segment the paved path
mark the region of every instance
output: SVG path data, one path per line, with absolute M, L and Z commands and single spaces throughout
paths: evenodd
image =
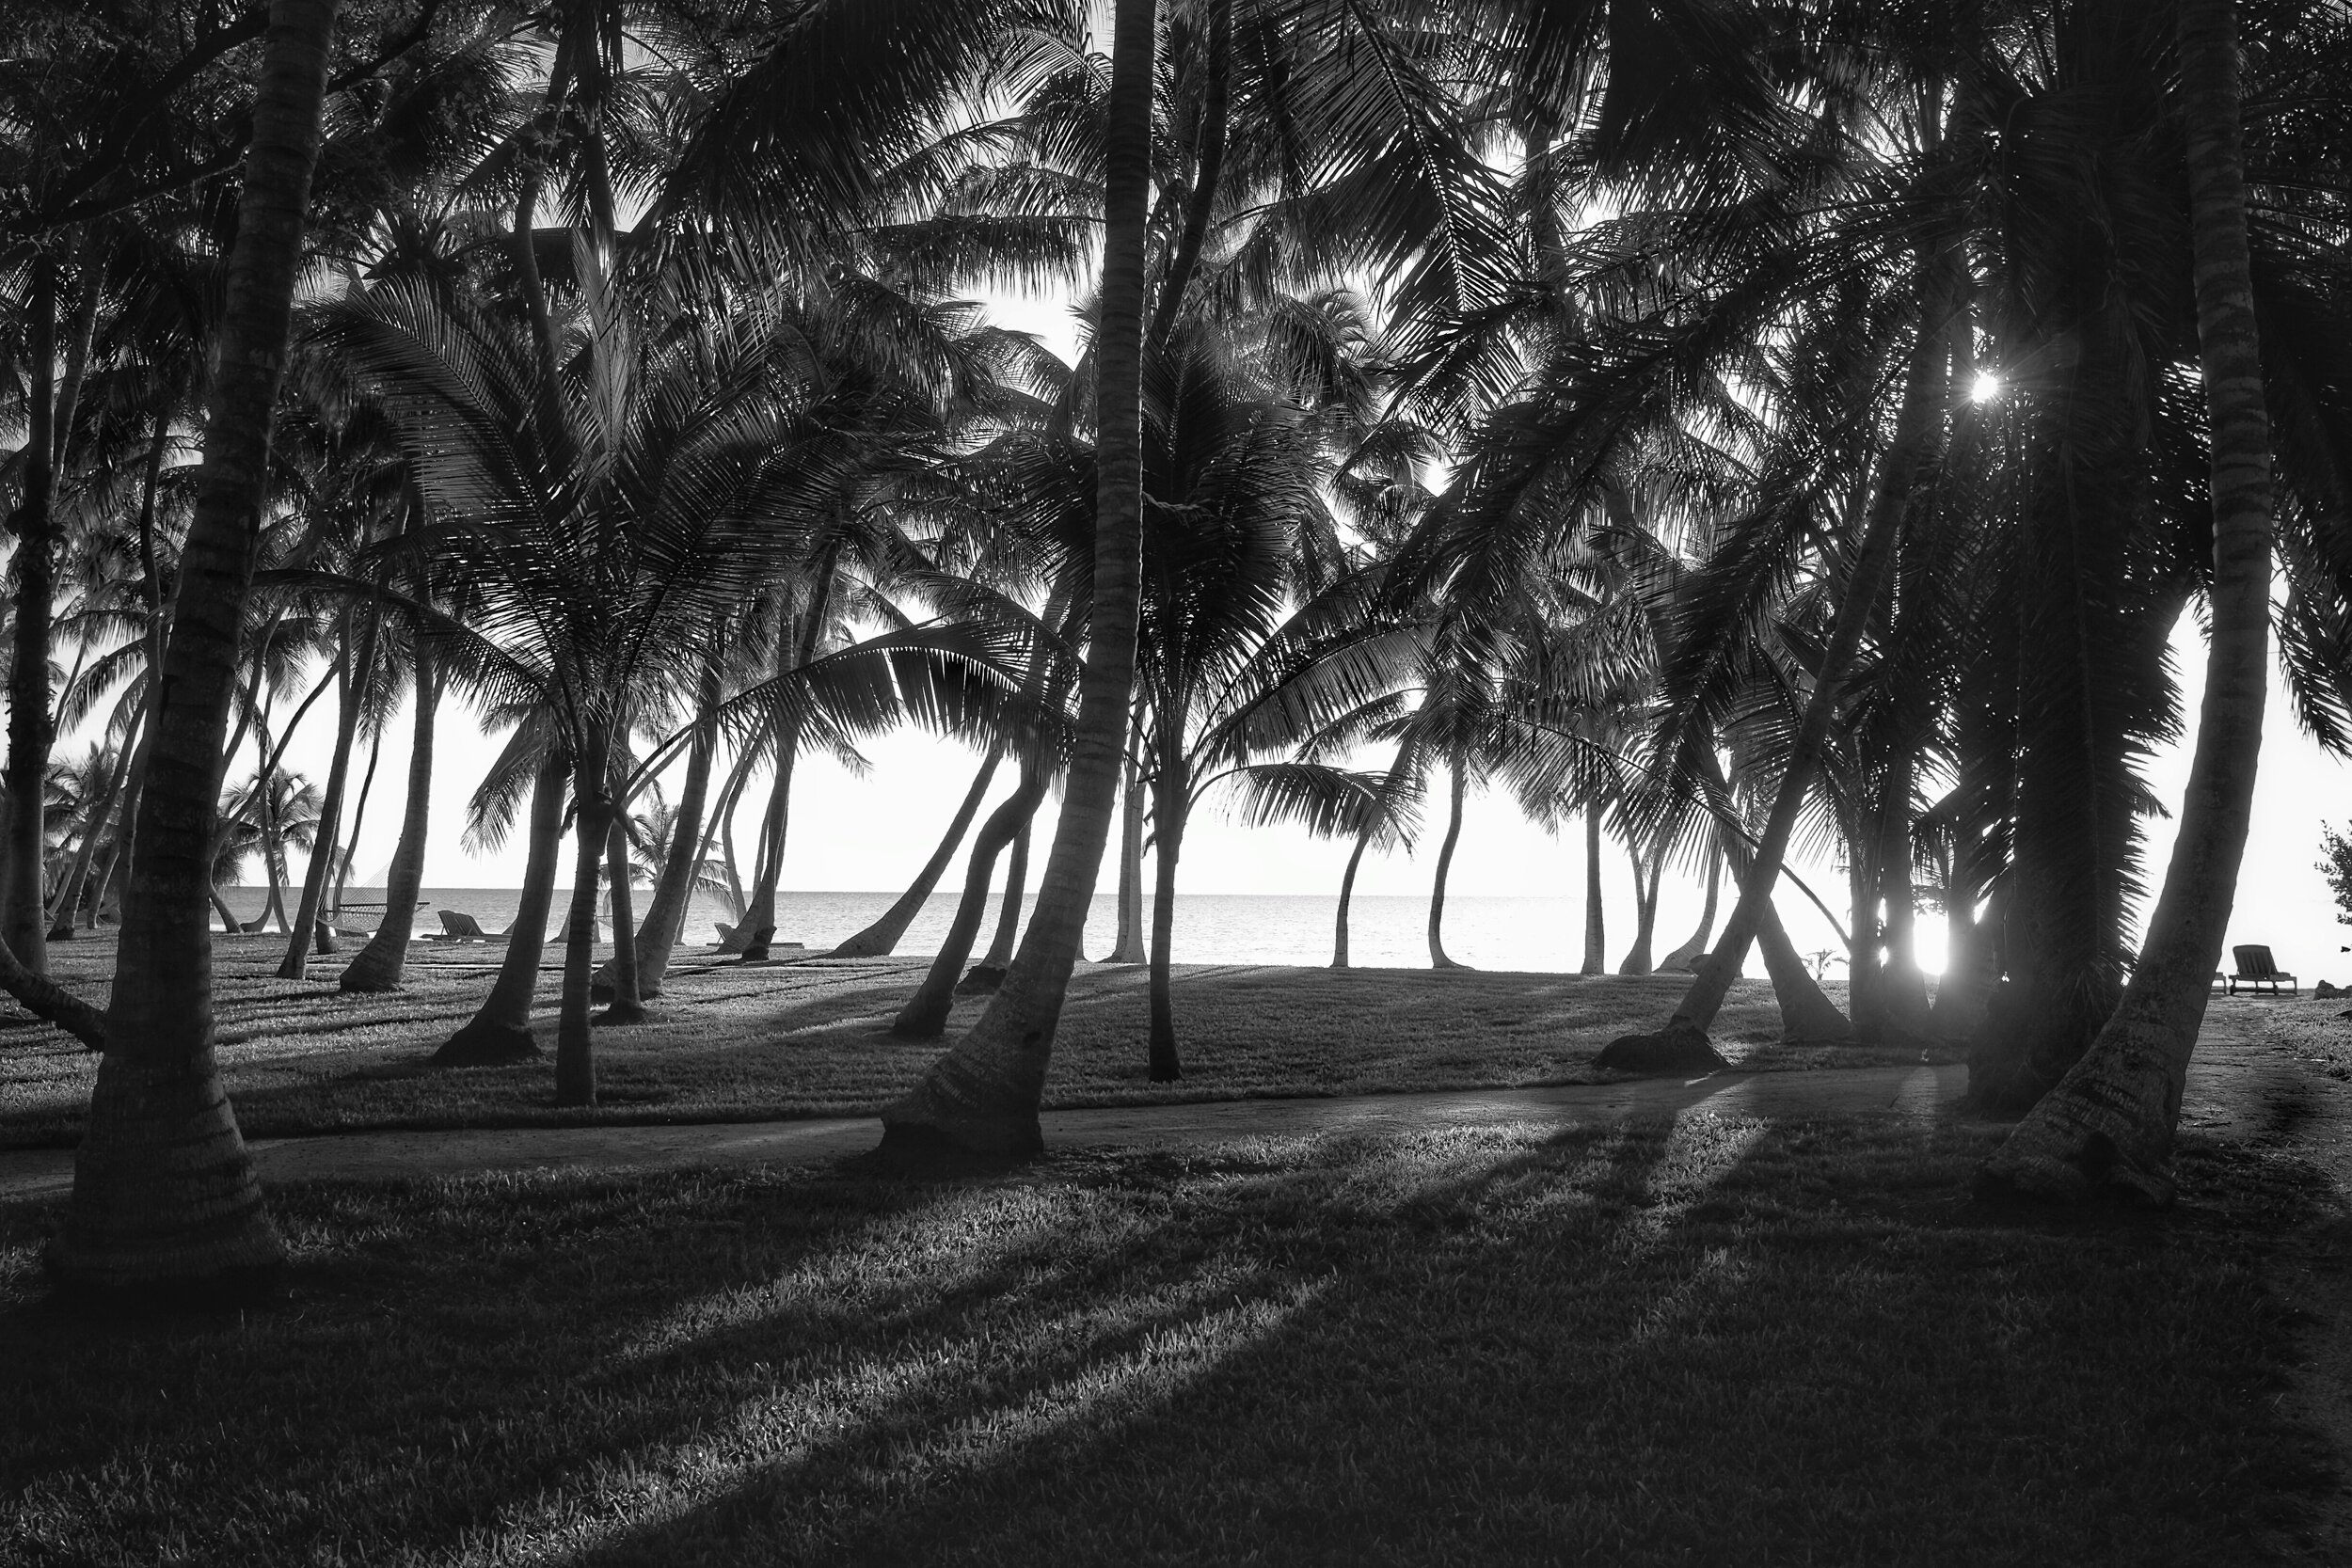
M 1693 1080 L 1640 1080 L 1610 1085 L 1185 1103 L 1045 1112 L 1041 1119 L 1047 1143 L 1054 1148 L 1204 1146 L 1243 1138 L 1364 1131 L 1395 1132 L 1447 1126 L 1557 1127 L 1694 1109 L 1781 1118 L 1887 1112 L 1929 1115 L 1956 1101 L 1965 1086 L 1965 1069 L 1949 1065 L 1719 1074 Z M 879 1131 L 872 1117 L 739 1123 L 357 1132 L 251 1141 L 265 1180 L 409 1179 L 499 1170 L 674 1168 L 808 1163 L 854 1155 L 874 1148 Z M 72 1150 L 0 1151 L 0 1200 L 61 1196 L 72 1186 Z

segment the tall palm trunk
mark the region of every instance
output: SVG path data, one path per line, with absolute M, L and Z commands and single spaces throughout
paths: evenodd
M 576 877 L 566 927 L 565 958 L 559 1015 L 556 1069 L 556 1104 L 565 1107 L 585 1107 L 596 1103 L 592 988 L 599 898 L 599 872 L 617 808 L 608 792 L 604 760 L 599 757 L 574 773 L 580 802 L 575 818 Z
M 750 937 L 740 961 L 751 964 L 768 959 L 776 927 L 776 902 L 789 822 L 789 800 L 797 756 L 797 732 L 788 726 L 776 736 L 777 758 L 770 800 L 764 815 L 755 870 L 755 881 L 741 924 Z
M 2239 93 L 2237 28 L 2233 0 L 2179 0 L 2178 25 L 2201 355 L 2212 436 L 2210 488 L 2215 517 L 2215 563 L 2207 680 L 2174 848 L 2135 972 L 2119 1008 L 2080 1059 L 2024 1119 L 1978 1174 L 1982 1195 L 2075 1199 L 2104 1186 L 2153 1204 L 2170 1201 L 2172 1145 L 2185 1081 L 2224 938 L 2251 815 L 2265 699 L 2272 517 L 2270 443 L 2251 283 Z
M 1432 968 L 1444 970 L 1467 967 L 1447 956 L 1442 943 L 1442 925 L 1451 863 L 1458 843 L 1466 796 L 1468 768 L 1466 758 L 1458 754 L 1452 759 L 1448 825 L 1437 858 L 1427 921 L 1426 939 Z
M 834 958 L 869 958 L 889 956 L 930 897 L 977 816 L 1000 761 L 1001 752 L 993 747 L 942 838 L 911 884 L 882 916 L 836 946 L 828 956 Z
M 376 992 L 396 990 L 401 983 L 423 874 L 430 809 L 436 716 L 439 692 L 433 668 L 435 662 L 426 639 L 419 632 L 411 643 L 415 710 L 403 824 L 387 879 L 386 906 L 377 929 L 340 977 L 340 989 L 346 992 Z
M 179 605 L 157 690 L 151 774 L 141 803 L 104 1053 L 76 1162 L 72 1207 L 50 1259 L 55 1275 L 71 1287 L 173 1292 L 182 1301 L 191 1282 L 228 1282 L 274 1270 L 284 1259 L 214 1059 L 207 899 L 221 741 L 234 688 L 239 635 L 259 533 L 272 414 L 283 368 L 311 172 L 316 161 L 335 0 L 273 0 L 226 288 L 194 518 L 182 551 Z
M 1132 760 L 1126 766 L 1119 852 L 1117 936 L 1113 949 L 1102 962 L 1131 964 L 1146 962 L 1143 927 L 1143 861 L 1147 802 L 1144 784 Z
M 88 875 L 99 845 L 114 816 L 116 807 L 122 798 L 134 756 L 145 726 L 146 704 L 142 701 L 119 747 L 103 788 L 103 793 L 87 823 L 83 839 L 59 894 L 54 920 L 46 937 L 51 941 L 74 939 Z
M 1034 816 L 1023 821 L 1012 841 L 999 909 L 999 917 L 989 947 L 973 973 L 980 976 L 986 989 L 994 989 L 1012 957 L 1025 907 Z
M 1117 0 L 1104 133 L 1104 248 L 1099 293 L 1100 326 L 1095 340 L 1097 480 L 1090 627 L 1065 796 L 1028 929 L 1006 980 L 975 1027 L 883 1116 L 885 1145 L 1011 1154 L 1042 1148 L 1038 1111 L 1056 1030 L 1116 809 L 1132 699 L 1139 600 L 1142 475 L 1141 367 L 1151 191 L 1156 0 Z
M 490 992 L 472 1018 L 436 1051 L 431 1060 L 437 1066 L 496 1065 L 524 1059 L 540 1053 L 530 1030 L 539 970 L 561 859 L 564 810 L 570 781 L 569 763 L 560 752 L 551 752 L 541 767 L 532 792 L 524 879 L 501 969 Z
M 958 982 L 986 911 L 990 885 L 996 859 L 1033 816 L 1046 790 L 1046 777 L 1041 768 L 1025 764 L 1017 788 L 983 823 L 970 849 L 965 885 L 939 951 L 915 991 L 895 1018 L 890 1032 L 903 1038 L 931 1038 L 944 1032 Z
M 1653 973 L 1652 950 L 1665 852 L 1662 840 L 1645 860 L 1634 847 L 1629 845 L 1629 858 L 1633 874 L 1637 906 L 1637 927 L 1634 941 L 1618 971 L 1619 974 L 1640 976 Z
M 366 613 L 356 651 L 348 641 L 353 611 L 345 610 L 341 618 L 342 637 L 337 658 L 338 712 L 337 730 L 325 790 L 293 933 L 278 973 L 281 979 L 305 980 L 311 951 L 333 952 L 323 913 L 338 846 L 344 800 L 367 682 L 375 658 L 376 623 L 373 611 Z
M 1601 868 L 1602 839 L 1600 811 L 1597 803 L 1589 803 L 1583 810 L 1585 882 L 1585 901 L 1583 950 L 1580 974 L 1596 975 L 1607 974 L 1605 915 Z
M 607 836 L 607 872 L 611 881 L 610 899 L 614 952 L 610 965 L 612 977 L 612 996 L 604 1012 L 596 1016 L 596 1022 L 605 1025 L 632 1025 L 645 1021 L 639 986 L 628 841 L 622 814 L 616 811 Z M 622 792 L 616 784 L 614 798 L 619 799 Z
M 1152 916 L 1152 941 L 1149 979 L 1149 1078 L 1153 1082 L 1173 1082 L 1183 1078 L 1173 1015 L 1171 968 L 1176 881 L 1190 800 L 1191 781 L 1178 721 L 1172 718 L 1163 721 L 1167 731 L 1154 778 L 1155 894 Z M 1171 704 L 1170 713 L 1182 714 L 1183 706 Z
M 44 820 L 48 756 L 55 731 L 50 697 L 52 623 L 56 544 L 54 519 L 57 263 L 44 253 L 33 260 L 26 325 L 29 380 L 23 487 L 8 528 L 16 542 L 12 661 L 8 686 L 9 702 L 5 859 L 0 857 L 0 939 L 27 971 L 46 974 L 44 891 Z
M 1351 967 L 1350 955 L 1349 928 L 1353 892 L 1360 864 L 1373 835 L 1369 826 L 1357 839 L 1345 866 L 1339 895 L 1335 922 L 1334 953 L 1330 967 L 1343 970 Z
M 1709 848 L 1705 897 L 1700 924 L 1692 937 L 1666 955 L 1658 967 L 1663 972 L 1676 972 L 1690 968 L 1694 960 L 1706 953 L 1718 911 L 1719 894 L 1724 857 L 1720 845 L 1712 845 Z
M 1790 750 L 1781 786 L 1740 886 L 1740 895 L 1710 961 L 1702 965 L 1661 1037 L 1690 1044 L 1701 1043 L 1755 938 L 1822 754 L 1843 685 L 1872 615 L 1891 578 L 1900 528 L 1917 474 L 1928 452 L 1946 346 L 1941 320 L 1921 322 L 1895 428 L 1831 634 Z M 1931 301 L 1930 316 L 1943 313 Z
M 638 994 L 642 1000 L 659 997 L 703 864 L 702 847 L 709 783 L 717 747 L 721 674 L 715 661 L 706 665 L 700 695 L 697 731 L 690 745 L 687 769 L 671 836 L 644 923 L 635 933 Z

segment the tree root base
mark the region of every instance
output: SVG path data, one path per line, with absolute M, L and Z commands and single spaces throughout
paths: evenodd
M 427 1059 L 436 1068 L 502 1066 L 532 1059 L 543 1053 L 529 1029 L 477 1019 L 463 1026 Z
M 1657 1075 L 1706 1073 L 1723 1069 L 1731 1065 L 1712 1046 L 1703 1028 L 1678 1020 L 1657 1033 L 1628 1035 L 1612 1041 L 1594 1059 L 1597 1067 L 1635 1073 Z
M 869 1168 L 898 1174 L 935 1176 L 995 1175 L 1021 1165 L 1045 1151 L 1041 1129 L 1033 1117 L 983 1122 L 972 1121 L 950 1127 L 935 1123 L 884 1120 L 882 1142 L 865 1160 L 872 1163 Z
M 610 1006 L 593 1016 L 592 1022 L 598 1027 L 626 1027 L 645 1023 L 648 1015 L 641 1004 L 615 1000 Z
M 956 995 L 993 994 L 1000 988 L 1007 973 L 1006 967 L 982 964 L 972 967 L 954 990 Z

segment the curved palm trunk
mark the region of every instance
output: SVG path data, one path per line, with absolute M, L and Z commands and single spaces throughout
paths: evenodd
M 1756 944 L 1772 982 L 1782 1019 L 1783 1038 L 1791 1043 L 1844 1043 L 1851 1040 L 1855 1030 L 1843 1012 L 1827 997 L 1788 936 L 1773 906 L 1768 904 L 1758 924 Z
M 1458 756 L 1453 760 L 1449 797 L 1448 826 L 1436 862 L 1426 935 L 1432 968 L 1442 970 L 1469 967 L 1450 958 L 1442 945 L 1442 924 L 1451 863 L 1460 835 L 1467 784 L 1467 761 Z
M 1173 1082 L 1183 1078 L 1173 1015 L 1171 967 L 1176 880 L 1189 804 L 1190 773 L 1174 736 L 1164 748 L 1154 784 L 1155 883 L 1149 982 L 1149 1076 L 1152 1082 Z
M 1843 684 L 1874 610 L 1890 582 L 1903 514 L 1929 444 L 1930 420 L 1941 384 L 1943 334 L 1923 322 L 1915 349 L 1896 427 L 1833 629 L 1791 747 L 1782 784 L 1740 886 L 1740 895 L 1710 962 L 1702 965 L 1661 1037 L 1701 1044 L 1756 935 L 1809 787 L 1817 774 Z
M 603 1025 L 625 1026 L 643 1022 L 646 1019 L 639 986 L 628 843 L 619 812 L 607 834 L 607 873 L 611 880 L 610 900 L 614 953 L 609 963 L 612 988 L 612 1000 L 595 1022 Z
M 1127 768 L 1119 849 L 1118 922 L 1114 949 L 1102 961 L 1108 963 L 1133 964 L 1146 962 L 1143 930 L 1142 866 L 1147 802 L 1142 783 L 1131 762 Z
M 54 515 L 56 383 L 56 264 L 42 254 L 34 259 L 27 325 L 29 382 L 24 470 L 21 498 L 8 523 L 16 543 L 8 755 L 5 859 L 0 861 L 0 937 L 23 967 L 35 974 L 46 973 L 45 933 L 44 817 L 48 758 L 55 729 L 50 699 L 52 625 L 56 542 Z
M 1024 819 L 1012 841 L 997 924 L 989 947 L 973 973 L 986 974 L 985 984 L 991 989 L 1001 980 L 1003 971 L 1009 965 L 1025 907 L 1034 815 Z
M 992 749 L 935 849 L 908 888 L 881 917 L 836 946 L 828 956 L 834 958 L 872 958 L 889 955 L 935 889 L 978 812 L 998 766 L 1002 752 Z
M 1046 782 L 1042 770 L 1025 767 L 1019 786 L 982 824 L 970 853 L 964 888 L 940 949 L 917 989 L 894 1020 L 890 1033 L 900 1037 L 931 1038 L 944 1032 L 958 982 L 986 911 L 989 889 L 996 858 L 1031 819 L 1044 794 Z
M 1645 863 L 1640 854 L 1629 847 L 1629 856 L 1634 879 L 1637 905 L 1637 928 L 1634 942 L 1617 973 L 1624 975 L 1644 976 L 1653 973 L 1652 949 L 1665 850 L 1661 842 Z
M 1334 954 L 1330 967 L 1337 969 L 1350 968 L 1349 927 L 1353 892 L 1359 867 L 1372 837 L 1368 831 L 1359 835 L 1346 863 L 1340 891 L 1335 920 Z
M 183 1301 L 192 1283 L 230 1283 L 271 1272 L 284 1259 L 213 1057 L 210 942 L 205 916 L 220 749 L 236 676 L 238 629 L 247 597 L 265 483 L 271 417 L 283 368 L 311 172 L 315 164 L 335 0 L 273 0 L 227 282 L 194 518 L 181 555 L 179 605 L 157 690 L 151 777 L 142 799 L 107 1034 L 64 1228 L 49 1257 L 54 1275 L 69 1287 L 151 1291 L 170 1288 Z
M 103 802 L 91 816 L 58 898 L 54 921 L 47 936 L 50 942 L 75 938 L 80 910 L 98 846 L 111 821 L 125 788 L 134 754 L 145 728 L 146 707 L 143 702 L 127 731 L 103 787 Z
M 747 964 L 769 959 L 776 927 L 776 902 L 789 822 L 789 800 L 797 752 L 797 736 L 788 732 L 778 736 L 776 770 L 764 820 L 754 888 L 741 924 L 751 936 L 739 960 Z
M 411 645 L 416 708 L 403 825 L 387 879 L 386 905 L 380 926 L 339 978 L 340 989 L 346 992 L 377 992 L 399 989 L 422 880 L 430 810 L 435 729 L 438 692 L 433 671 L 433 657 L 425 640 L 420 635 Z
M 707 670 L 700 712 L 706 716 L 691 745 L 673 832 L 644 923 L 635 933 L 637 991 L 641 1000 L 659 997 L 691 898 L 703 859 L 704 820 L 717 741 L 716 709 L 719 691 L 718 673 L 713 666 Z
M 1583 811 L 1585 847 L 1585 905 L 1583 952 L 1580 974 L 1596 976 L 1607 973 L 1605 914 L 1601 869 L 1602 836 L 1598 804 L 1588 804 Z
M 2251 814 L 2265 699 L 2272 514 L 2270 443 L 2250 277 L 2234 10 L 2232 0 L 2179 0 L 2178 20 L 2201 353 L 2212 434 L 2210 487 L 2215 516 L 2215 575 L 2207 681 L 2175 845 L 2138 961 L 2122 1005 L 2084 1054 L 1980 1168 L 1977 1190 L 1986 1196 L 2076 1198 L 2106 1187 L 2146 1202 L 2169 1203 L 2174 1192 L 2169 1160 L 2186 1070 L 2224 940 Z
M 430 1058 L 437 1066 L 500 1065 L 537 1055 L 540 1051 L 530 1030 L 540 965 L 560 863 L 570 768 L 559 752 L 544 763 L 533 786 L 525 876 L 501 969 L 491 990 L 471 1020 L 453 1035 Z
M 1710 848 L 1706 891 L 1701 921 L 1692 936 L 1667 955 L 1659 965 L 1660 970 L 1669 972 L 1687 970 L 1707 952 L 1708 940 L 1712 933 L 1718 908 L 1720 881 L 1724 864 L 1723 851 L 1718 844 Z
M 310 952 L 331 953 L 333 949 L 324 911 L 340 839 L 341 822 L 362 704 L 359 700 L 375 657 L 376 622 L 372 612 L 366 618 L 356 651 L 346 645 L 338 655 L 338 722 L 327 779 L 292 937 L 278 972 L 281 979 L 305 980 Z M 342 619 L 347 636 L 351 616 L 347 610 Z
M 593 1045 L 592 988 L 599 898 L 599 873 L 616 810 L 609 796 L 591 796 L 590 790 L 603 782 L 602 761 L 593 770 L 581 769 L 577 776 L 583 800 L 576 819 L 576 872 L 565 938 L 565 958 L 559 1015 L 556 1064 L 556 1104 L 564 1107 L 585 1107 L 596 1103 L 596 1092 Z
M 1116 809 L 1132 699 L 1140 585 L 1141 436 L 1141 356 L 1150 198 L 1156 0 L 1118 0 L 1104 133 L 1104 243 L 1096 355 L 1097 501 L 1090 628 L 1065 797 L 1030 924 L 1006 981 L 971 1032 L 883 1115 L 884 1146 L 1017 1155 L 1043 1148 L 1037 1114 L 1056 1029 Z
M 1881 842 L 1877 858 L 1879 889 L 1884 907 L 1883 930 L 1887 953 L 1878 976 L 1882 1034 L 1907 1040 L 1924 1036 L 1928 1030 L 1929 1004 L 1925 974 L 1918 965 L 1916 947 L 1916 892 L 1912 867 L 1912 789 L 1915 762 L 1909 751 L 1895 764 L 1881 815 Z

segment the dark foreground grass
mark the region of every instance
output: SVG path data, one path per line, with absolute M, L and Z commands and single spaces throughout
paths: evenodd
M 2314 1441 L 2277 1411 L 2290 1324 L 2258 1278 L 2264 1250 L 2297 1210 L 2301 1172 L 2240 1152 L 2189 1150 L 2184 1209 L 2161 1220 L 2012 1220 L 1956 1198 L 1993 1132 L 1894 1120 L 1780 1125 L 1691 1113 L 1541 1138 L 1489 1131 L 1234 1144 L 1194 1155 L 1059 1156 L 1002 1179 L 942 1184 L 829 1171 L 581 1180 L 551 1176 L 286 1189 L 274 1196 L 297 1258 L 290 1299 L 270 1309 L 189 1323 L 95 1323 L 37 1303 L 33 1247 L 55 1210 L 0 1209 L 0 1561 L 14 1563 L 1464 1563 L 2242 1564 L 2267 1560 L 2321 1476 Z
M 584 1113 L 555 1108 L 551 1061 L 458 1072 L 432 1069 L 425 1059 L 476 1007 L 490 985 L 490 949 L 418 944 L 405 990 L 385 996 L 343 996 L 328 966 L 310 983 L 276 979 L 277 940 L 216 938 L 220 1062 L 243 1128 L 256 1137 L 368 1128 L 448 1128 L 870 1115 L 906 1089 L 939 1054 L 941 1041 L 896 1041 L 884 1029 L 922 974 L 925 961 L 811 962 L 746 969 L 690 957 L 673 976 L 648 1025 L 598 1032 L 599 1107 Z M 1147 1079 L 1145 974 L 1136 967 L 1081 966 L 1061 1020 L 1046 1103 L 1054 1107 L 1589 1082 L 1612 1077 L 1590 1063 L 1611 1037 L 1663 1021 L 1688 978 L 1206 965 L 1179 967 L 1174 990 L 1186 1072 L 1182 1083 L 1156 1085 Z M 48 1028 L 0 1030 L 0 1148 L 77 1142 L 96 1065 L 78 1046 Z M 1917 1053 L 1783 1048 L 1768 985 L 1740 982 L 1715 1031 L 1724 1052 L 1751 1069 L 1916 1060 Z M 60 944 L 59 972 L 102 1003 L 112 942 Z M 984 1003 L 962 999 L 953 1027 L 967 1025 Z

